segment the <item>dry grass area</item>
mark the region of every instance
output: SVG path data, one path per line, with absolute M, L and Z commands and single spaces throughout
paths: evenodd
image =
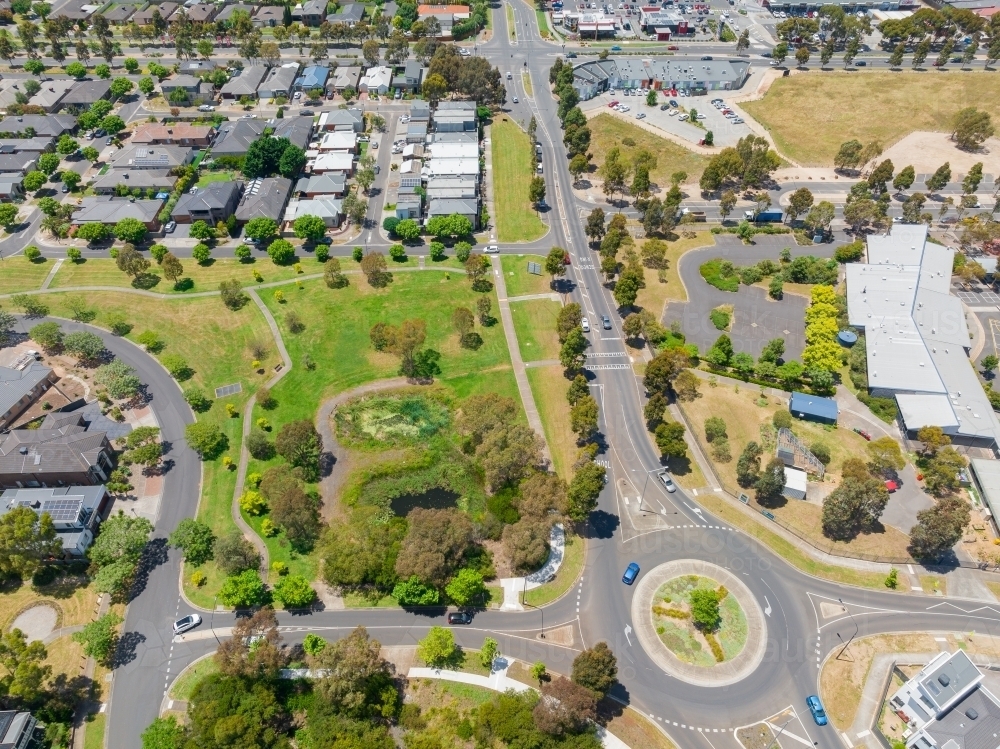
M 36 588 L 29 584 L 5 584 L 0 590 L 0 629 L 6 631 L 19 614 L 36 605 L 49 604 L 59 612 L 57 628 L 88 623 L 97 607 L 97 595 L 91 586 L 83 587 L 80 582 L 86 583 L 86 579 L 75 577 L 65 577 L 57 580 L 49 585 Z
M 675 745 L 659 727 L 637 711 L 606 698 L 598 704 L 598 720 L 612 734 L 623 741 L 628 746 L 637 749 L 675 749 Z
M 864 143 L 878 139 L 886 148 L 913 131 L 949 132 L 955 114 L 964 107 L 975 106 L 990 113 L 994 119 L 1000 116 L 1000 80 L 995 76 L 950 72 L 867 72 L 863 74 L 833 71 L 819 74 L 798 75 L 777 79 L 761 100 L 740 104 L 768 129 L 781 153 L 804 166 L 832 166 L 834 157 L 843 142 L 856 139 Z M 857 117 L 858 111 L 882 112 L 891 116 Z M 803 107 L 803 102 L 822 101 L 822 106 Z
M 51 666 L 53 675 L 65 674 L 70 678 L 82 675 L 86 660 L 83 654 L 83 645 L 74 641 L 70 635 L 58 638 L 47 646 L 48 655 L 45 664 Z
M 921 587 L 925 593 L 932 595 L 939 595 L 943 596 L 947 595 L 947 581 L 944 576 L 936 575 L 919 575 L 918 577 Z
M 554 471 L 568 482 L 572 476 L 572 467 L 577 455 L 576 436 L 572 431 L 570 425 L 570 407 L 566 399 L 566 394 L 569 384 L 560 365 L 528 368 L 526 372 L 538 409 L 552 457 Z
M 985 582 L 988 588 L 995 597 L 1000 601 L 1000 583 L 996 582 Z
M 657 165 L 650 175 L 651 181 L 665 192 L 670 186 L 670 176 L 679 171 L 687 172 L 688 177 L 685 183 L 697 183 L 707 163 L 708 159 L 689 150 L 680 145 L 603 112 L 587 121 L 592 134 L 590 152 L 594 155 L 593 163 L 598 169 L 604 162 L 607 154 L 613 147 L 618 147 L 626 159 L 630 159 L 636 150 L 645 149 L 657 156 Z M 635 144 L 631 147 L 623 142 L 628 138 Z
M 55 263 L 44 258 L 37 262 L 31 262 L 21 255 L 4 259 L 0 265 L 0 294 L 10 294 L 40 288 L 46 277 Z
M 839 729 L 844 730 L 852 724 L 859 706 L 863 688 L 875 656 L 885 653 L 933 653 L 943 649 L 952 652 L 959 648 L 972 655 L 982 655 L 992 657 L 1000 656 L 1000 641 L 985 634 L 950 634 L 946 636 L 947 642 L 936 642 L 933 634 L 921 633 L 881 635 L 855 640 L 842 659 L 829 658 L 825 663 L 820 677 L 821 697 L 832 720 Z
M 662 314 L 667 301 L 687 301 L 688 293 L 680 279 L 678 268 L 680 259 L 685 253 L 698 248 L 715 245 L 714 235 L 707 231 L 691 232 L 694 236 L 681 236 L 676 240 L 667 242 L 667 253 L 668 267 L 664 274 L 665 281 L 661 283 L 657 269 L 644 268 L 645 288 L 639 290 L 637 306 L 652 311 L 658 318 Z

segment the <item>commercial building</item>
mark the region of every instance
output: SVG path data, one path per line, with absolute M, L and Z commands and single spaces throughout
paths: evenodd
M 970 471 L 973 485 L 986 506 L 989 516 L 992 520 L 994 527 L 1000 531 L 1000 461 L 973 457 L 970 461 Z
M 599 12 L 593 13 L 576 13 L 569 12 L 561 14 L 562 25 L 568 30 L 579 34 L 581 38 L 592 39 L 602 37 L 614 36 L 617 30 L 617 24 L 616 17 Z
M 43 395 L 58 379 L 53 370 L 35 361 L 33 357 L 19 362 L 22 366 L 8 367 L 0 367 L 0 430 L 9 428 L 19 416 Z
M 235 213 L 243 188 L 243 182 L 231 181 L 229 182 L 214 182 L 204 187 L 197 187 L 181 196 L 171 214 L 172 219 L 179 223 L 192 223 L 199 220 L 207 222 L 212 227 L 221 221 L 225 221 Z
M 247 183 L 243 196 L 236 210 L 235 215 L 238 221 L 242 224 L 254 218 L 262 217 L 269 218 L 277 222 L 282 218 L 292 189 L 292 183 L 290 179 L 279 177 L 275 178 L 256 178 Z
M 645 88 L 674 91 L 684 90 L 695 95 L 712 91 L 740 89 L 750 75 L 750 61 L 743 58 L 720 58 L 713 60 L 674 57 L 661 59 L 622 57 L 611 57 L 605 60 L 594 60 L 583 63 L 575 67 L 573 85 L 582 100 L 592 99 L 607 89 L 630 89 Z
M 672 36 L 693 34 L 693 27 L 689 26 L 687 19 L 677 11 L 652 6 L 640 8 L 639 26 L 648 34 L 655 34 L 658 41 L 668 41 Z
M 106 483 L 113 467 L 113 451 L 106 432 L 89 430 L 91 422 L 85 422 L 83 414 L 74 412 L 67 414 L 58 413 L 47 416 L 39 429 L 12 430 L 0 438 L 0 489 L 48 486 L 87 486 Z
M 820 397 L 799 392 L 793 392 L 790 399 L 789 410 L 796 418 L 830 424 L 836 424 L 838 416 L 838 405 L 834 399 Z
M 24 507 L 31 509 L 38 515 L 48 514 L 53 522 L 57 538 L 62 544 L 64 554 L 69 557 L 82 557 L 92 542 L 98 527 L 104 518 L 112 499 L 103 485 L 62 487 L 6 489 L 0 496 L 0 517 L 17 508 Z

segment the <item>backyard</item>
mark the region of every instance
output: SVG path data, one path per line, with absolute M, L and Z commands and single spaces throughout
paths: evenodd
M 756 119 L 770 131 L 780 153 L 805 166 L 832 166 L 834 157 L 843 142 L 856 138 L 863 143 L 878 139 L 885 149 L 912 131 L 950 132 L 954 115 L 964 107 L 975 106 L 990 113 L 995 120 L 1000 114 L 1000 81 L 996 76 L 967 74 L 959 72 L 867 72 L 862 74 L 833 71 L 819 74 L 797 75 L 777 79 L 762 99 L 740 104 Z M 859 111 L 886 113 L 880 117 L 857 117 Z M 822 106 L 804 106 L 804 102 L 822 101 Z M 895 164 L 898 170 L 907 164 Z
M 492 156 L 495 216 L 498 241 L 503 242 L 530 242 L 542 237 L 548 229 L 533 208 L 528 195 L 529 185 L 534 175 L 534 165 L 528 136 L 517 124 L 502 114 L 494 119 L 490 129 L 492 144 Z

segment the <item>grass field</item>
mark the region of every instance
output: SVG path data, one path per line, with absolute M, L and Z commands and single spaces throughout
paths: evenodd
M 667 301 L 687 301 L 688 296 L 679 276 L 678 265 L 681 257 L 688 251 L 714 244 L 714 235 L 706 231 L 700 231 L 693 238 L 683 237 L 667 243 L 668 248 L 666 255 L 669 264 L 664 275 L 666 282 L 660 282 L 658 271 L 654 269 L 644 268 L 645 288 L 639 290 L 637 305 L 654 313 L 658 318 L 662 314 Z
M 549 300 L 529 300 L 527 301 L 515 302 L 510 305 L 521 355 L 524 361 L 535 361 L 559 358 L 560 345 L 556 331 L 556 320 L 562 304 Z
M 170 699 L 186 701 L 190 699 L 192 692 L 198 681 L 207 676 L 218 671 L 218 667 L 214 657 L 207 657 L 196 662 L 182 672 L 170 688 L 169 695 Z
M 522 82 L 527 96 L 533 97 L 533 92 L 532 81 L 530 73 L 526 69 L 522 73 Z
M 106 720 L 106 713 L 96 713 L 87 717 L 85 732 L 84 749 L 103 749 L 104 743 Z
M 527 134 L 516 124 L 505 116 L 498 116 L 491 126 L 495 218 L 498 240 L 502 242 L 534 241 L 544 235 L 548 229 L 533 209 L 528 197 L 529 185 L 534 174 L 531 147 Z
M 570 384 L 563 374 L 563 369 L 559 364 L 550 366 L 527 368 L 526 372 L 545 432 L 545 437 L 551 451 L 554 471 L 568 482 L 572 476 L 572 467 L 577 455 L 576 436 L 570 428 L 570 408 L 565 395 Z
M 554 580 L 524 593 L 524 602 L 531 606 L 539 607 L 552 602 L 568 591 L 576 582 L 583 570 L 586 559 L 586 543 L 584 539 L 571 533 L 567 532 L 564 558 Z
M 43 258 L 38 262 L 30 262 L 22 254 L 0 261 L 0 294 L 7 294 L 40 288 L 46 277 L 53 267 L 53 261 Z
M 516 22 L 512 7 L 507 3 L 506 8 L 507 24 L 511 40 L 516 39 Z
M 650 177 L 652 182 L 665 190 L 670 187 L 670 177 L 674 172 L 683 171 L 688 174 L 687 182 L 697 182 L 708 162 L 707 158 L 696 154 L 673 142 L 657 136 L 643 129 L 605 113 L 587 120 L 592 134 L 590 152 L 594 155 L 593 163 L 598 169 L 604 163 L 606 155 L 613 147 L 618 147 L 624 157 L 630 158 L 637 149 L 645 149 L 657 156 L 657 167 L 651 171 Z M 622 142 L 628 138 L 636 144 L 630 147 Z
M 235 180 L 236 174 L 230 171 L 207 171 L 202 173 L 195 187 L 203 187 L 216 182 L 229 182 Z
M 0 587 L 0 606 L 3 612 L 0 616 L 0 628 L 6 632 L 19 614 L 37 604 L 46 603 L 60 611 L 57 627 L 71 626 L 90 622 L 97 603 L 97 596 L 92 586 L 80 587 L 80 578 L 72 577 L 62 578 L 47 586 L 38 587 L 28 584 L 7 583 Z
M 500 255 L 502 268 L 505 275 L 505 281 L 508 297 L 546 293 L 552 292 L 550 276 L 543 274 L 539 275 L 528 273 L 527 266 L 529 261 L 543 264 L 546 258 L 536 255 Z
M 258 284 L 253 275 L 255 269 L 263 278 L 263 283 L 294 279 L 298 276 L 322 272 L 322 267 L 309 252 L 301 258 L 301 274 L 296 270 L 295 265 L 277 266 L 266 257 L 258 258 L 248 264 L 232 259 L 217 259 L 204 266 L 187 257 L 181 260 L 184 271 L 181 282 L 186 278 L 193 282 L 190 286 L 182 285 L 183 291 L 176 290 L 173 284 L 162 277 L 160 266 L 153 262 L 148 272 L 157 282 L 141 286 L 157 293 L 175 293 L 181 295 L 185 293 L 219 290 L 219 282 L 235 278 L 245 286 Z M 65 262 L 53 278 L 50 288 L 62 288 L 80 286 L 108 286 L 133 287 L 132 278 L 116 268 L 115 261 L 107 258 L 99 258 L 76 263 Z M 345 268 L 355 265 L 349 261 L 341 265 Z
M 763 99 L 740 104 L 768 129 L 781 153 L 805 166 L 832 166 L 834 157 L 843 142 L 856 138 L 863 143 L 878 139 L 885 149 L 912 131 L 950 131 L 954 115 L 964 107 L 975 106 L 990 113 L 995 121 L 1000 115 L 1000 80 L 996 76 L 949 72 L 874 72 L 859 74 L 838 71 L 781 78 L 775 81 Z M 888 116 L 857 117 L 858 111 L 881 112 Z M 822 101 L 822 106 L 810 106 L 805 103 Z M 896 164 L 898 170 L 906 164 Z

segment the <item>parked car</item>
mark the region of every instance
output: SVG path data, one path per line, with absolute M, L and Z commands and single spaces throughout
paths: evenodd
M 68 185 L 64 184 L 63 183 L 61 190 L 62 193 L 68 193 L 69 189 Z
M 215 110 L 215 107 L 210 105 L 204 104 L 198 107 L 199 111 L 204 112 L 211 112 Z
M 806 703 L 817 725 L 822 726 L 827 725 L 828 721 L 825 711 L 819 697 L 815 695 L 811 695 L 806 698 Z
M 646 118 L 646 114 L 641 112 L 640 112 L 635 115 L 635 118 L 640 120 Z
M 175 221 L 168 221 L 164 228 L 165 233 L 171 233 L 175 230 L 177 225 Z
M 301 99 L 302 95 L 302 91 L 294 92 L 293 99 L 297 100 Z
M 667 46 L 668 51 L 676 51 L 680 48 L 676 45 L 668 45 L 668 48 Z
M 627 567 L 622 579 L 623 583 L 627 585 L 632 585 L 638 576 L 640 569 L 639 565 L 632 561 Z
M 703 61 L 712 61 L 714 57 L 710 56 L 702 56 L 701 59 Z
M 670 108 L 669 104 L 664 104 L 660 106 L 660 111 L 664 111 L 670 109 Z
M 201 624 L 202 618 L 197 614 L 191 614 L 178 620 L 173 623 L 173 633 L 177 635 L 190 630 Z

